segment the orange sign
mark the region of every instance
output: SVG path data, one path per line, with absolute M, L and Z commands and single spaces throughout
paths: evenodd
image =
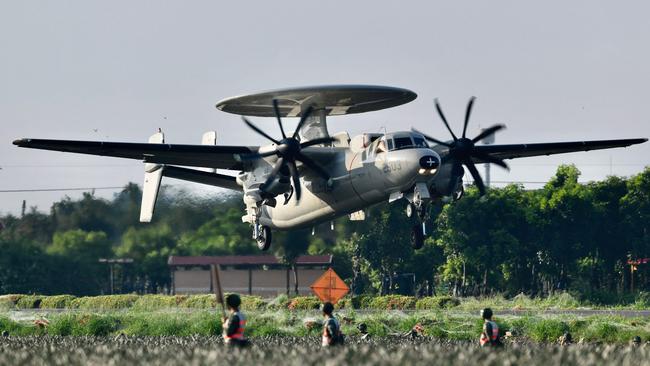
M 339 276 L 330 268 L 310 286 L 313 292 L 318 296 L 321 301 L 335 304 L 349 292 L 349 288 Z

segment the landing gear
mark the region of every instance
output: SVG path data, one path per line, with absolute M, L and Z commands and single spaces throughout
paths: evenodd
M 411 218 L 416 209 L 413 203 L 408 203 L 406 207 L 406 216 L 409 218 Z
M 257 231 L 256 241 L 257 243 L 258 248 L 263 251 L 267 251 L 270 248 L 272 240 L 272 233 L 270 228 L 266 226 L 261 226 Z
M 423 225 L 415 225 L 412 227 L 411 238 L 411 244 L 412 248 L 417 250 L 422 248 L 424 243 L 424 238 Z

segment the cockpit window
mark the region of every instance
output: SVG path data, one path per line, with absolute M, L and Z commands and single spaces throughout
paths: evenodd
M 428 146 L 426 142 L 423 138 L 416 136 L 414 136 L 413 138 L 416 147 L 428 148 Z
M 388 150 L 390 151 L 394 150 L 393 140 L 391 139 L 387 139 Z
M 397 150 L 412 147 L 413 143 L 410 137 L 396 137 L 394 138 L 395 148 Z

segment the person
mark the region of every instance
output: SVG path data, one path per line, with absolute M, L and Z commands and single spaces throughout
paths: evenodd
M 236 294 L 228 294 L 225 300 L 229 312 L 229 316 L 223 319 L 223 337 L 226 344 L 232 346 L 239 346 L 241 347 L 249 345 L 249 341 L 245 338 L 244 333 L 246 325 L 246 318 L 243 313 L 240 312 L 239 308 L 241 304 L 241 298 Z
M 340 324 L 337 319 L 333 316 L 333 312 L 334 308 L 333 304 L 329 302 L 325 302 L 322 307 L 323 316 L 324 318 L 322 338 L 322 346 L 326 347 L 338 345 L 342 345 L 344 342 L 344 337 L 340 329 Z
M 481 311 L 481 315 L 484 321 L 483 330 L 481 334 L 479 342 L 482 347 L 487 346 L 495 346 L 497 347 L 502 345 L 499 335 L 499 330 L 498 326 L 492 319 L 493 313 L 490 308 L 486 308 Z
M 637 347 L 641 345 L 642 341 L 642 340 L 640 336 L 637 335 L 633 337 L 632 342 L 632 346 L 633 346 Z
M 565 346 L 569 345 L 573 343 L 572 336 L 570 332 L 565 332 L 558 340 L 560 345 Z

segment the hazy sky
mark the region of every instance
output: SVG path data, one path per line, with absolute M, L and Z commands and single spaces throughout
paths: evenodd
M 405 87 L 419 94 L 414 102 L 394 109 L 328 119 L 331 133 L 346 129 L 353 135 L 366 131 L 410 129 L 411 125 L 441 139 L 449 138 L 433 108 L 432 99 L 438 96 L 456 131 L 460 131 L 465 105 L 470 95 L 478 96 L 469 135 L 494 123 L 505 123 L 509 129 L 497 135 L 497 143 L 517 143 L 641 137 L 650 137 L 650 1 L 387 1 L 289 1 L 261 2 L 239 1 L 59 1 L 2 1 L 0 5 L 0 190 L 121 186 L 130 181 L 142 183 L 143 165 L 137 161 L 16 148 L 10 141 L 23 137 L 143 142 L 161 126 L 169 143 L 199 143 L 203 132 L 216 129 L 221 145 L 257 145 L 265 141 L 245 127 L 238 117 L 215 110 L 215 102 L 229 96 L 270 89 L 317 84 L 375 84 Z M 630 148 L 513 160 L 511 173 L 493 167 L 493 181 L 546 181 L 560 163 L 574 163 L 583 171 L 583 181 L 601 179 L 610 174 L 635 175 L 650 163 L 650 142 Z M 22 200 L 47 212 L 52 202 L 66 196 L 79 197 L 82 192 L 33 192 L 25 193 L 0 193 L 0 213 L 19 212 Z M 275 136 L 280 133 L 272 119 L 253 119 Z M 212 195 L 220 189 L 190 185 Z M 110 198 L 116 191 L 100 190 L 95 194 Z M 184 184 L 170 179 L 162 183 Z

